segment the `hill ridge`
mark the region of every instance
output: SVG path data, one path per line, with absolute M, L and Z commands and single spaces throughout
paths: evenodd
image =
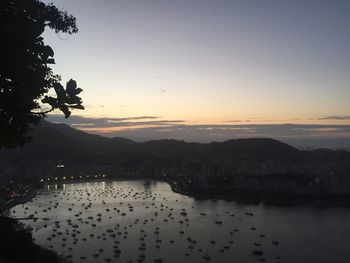
M 108 159 L 120 158 L 123 153 L 136 153 L 149 156 L 168 157 L 183 159 L 188 158 L 197 159 L 221 157 L 248 158 L 288 158 L 292 157 L 299 152 L 296 148 L 274 139 L 268 138 L 248 138 L 232 139 L 221 142 L 199 143 L 173 139 L 152 140 L 144 142 L 136 142 L 126 138 L 120 137 L 110 138 L 98 135 L 87 133 L 73 128 L 65 124 L 57 124 L 44 121 L 38 126 L 34 127 L 32 132 L 33 140 L 22 148 L 12 151 L 5 151 L 14 158 L 33 159 L 47 158 L 45 159 L 66 159 L 70 160 L 79 159 L 80 161 L 86 158 L 92 160 L 96 157 L 96 161 L 102 155 Z M 0 156 L 7 157 L 0 153 Z

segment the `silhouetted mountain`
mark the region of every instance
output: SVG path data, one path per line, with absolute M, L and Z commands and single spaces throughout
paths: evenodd
M 123 159 L 134 158 L 138 160 L 144 159 L 165 158 L 185 159 L 188 158 L 201 159 L 205 158 L 226 157 L 250 159 L 250 158 L 257 159 L 272 158 L 276 159 L 293 157 L 299 153 L 298 150 L 284 143 L 271 139 L 266 138 L 244 139 L 239 139 L 222 142 L 215 142 L 204 144 L 173 140 L 158 140 L 139 143 L 123 138 L 109 138 L 97 135 L 90 134 L 74 129 L 67 125 L 63 124 L 56 124 L 44 121 L 39 126 L 34 127 L 32 135 L 34 140 L 18 150 L 4 150 L 0 151 L 0 156 L 4 159 L 31 160 L 61 160 L 73 162 L 88 162 L 92 160 L 95 162 L 112 162 Z
M 180 158 L 203 157 L 205 153 L 202 145 L 198 143 L 188 143 L 188 142 L 171 139 L 165 140 L 154 140 L 142 143 L 139 144 L 139 148 L 144 151 L 152 153 L 156 155 L 169 156 Z
M 195 157 L 199 158 L 204 157 L 209 157 L 213 158 L 217 157 L 254 158 L 271 158 L 278 159 L 293 156 L 299 152 L 299 151 L 291 146 L 273 139 L 265 138 L 254 138 L 252 139 L 240 139 L 230 140 L 223 142 L 215 142 L 202 144 L 198 143 L 190 143 L 182 141 L 172 140 L 163 140 L 151 141 L 139 144 L 143 150 L 158 155 L 175 156 L 181 158 L 188 158 Z
M 226 157 L 230 156 L 255 157 L 264 157 L 275 158 L 290 157 L 300 152 L 297 149 L 289 145 L 273 139 L 267 138 L 253 138 L 249 139 L 242 139 L 230 140 L 223 142 L 212 142 L 207 145 L 208 152 L 215 156 L 219 156 Z

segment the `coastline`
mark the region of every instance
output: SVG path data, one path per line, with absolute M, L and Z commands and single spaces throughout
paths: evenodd
M 19 204 L 23 204 L 28 202 L 32 200 L 32 199 L 36 197 L 36 188 L 32 188 L 30 192 L 28 193 L 17 197 L 9 200 L 0 206 L 0 215 L 4 215 L 7 212 L 13 207 Z
M 150 180 L 151 181 L 164 182 L 168 183 L 172 191 L 176 193 L 202 200 L 207 199 L 234 201 L 241 203 L 248 203 L 257 205 L 261 203 L 267 205 L 287 206 L 302 205 L 327 206 L 335 206 L 350 207 L 350 195 L 317 195 L 307 194 L 300 195 L 284 193 L 249 191 L 239 191 L 235 190 L 225 191 L 197 189 L 187 189 L 181 188 L 174 184 L 174 179 L 172 179 L 161 177 L 155 177 L 151 178 L 147 177 L 122 177 L 114 178 L 109 177 L 101 179 L 99 178 L 87 180 L 58 181 L 53 184 L 40 184 L 35 188 L 33 187 L 29 193 L 13 199 L 9 201 L 0 207 L 0 216 L 8 216 L 8 211 L 13 207 L 19 204 L 23 204 L 28 202 L 35 198 L 37 193 L 45 189 L 45 187 L 54 185 L 61 186 L 65 184 L 91 183 L 96 182 L 128 181 Z
M 123 177 L 113 178 L 110 177 L 98 179 L 65 181 L 59 181 L 54 184 L 46 184 L 39 188 L 38 189 L 39 191 L 46 186 L 81 183 L 103 182 L 122 181 L 129 181 L 148 180 L 160 182 L 165 182 L 169 184 L 173 192 L 198 199 L 209 199 L 233 201 L 244 203 L 257 204 L 262 203 L 268 205 L 286 206 L 301 205 L 305 204 L 319 206 L 337 206 L 350 207 L 350 195 L 327 195 L 305 194 L 294 194 L 274 192 L 244 191 L 233 190 L 229 191 L 216 191 L 193 189 L 181 189 L 175 186 L 172 179 L 161 177 Z
M 259 204 L 282 206 L 308 205 L 321 206 L 335 206 L 350 207 L 350 195 L 305 195 L 300 195 L 284 193 L 263 192 L 245 191 L 231 191 L 230 193 L 224 192 L 218 193 L 218 192 L 202 190 L 193 190 L 180 189 L 175 186 L 170 182 L 168 182 L 173 192 L 192 197 L 198 199 L 211 199 L 218 200 L 235 201 L 240 203 Z

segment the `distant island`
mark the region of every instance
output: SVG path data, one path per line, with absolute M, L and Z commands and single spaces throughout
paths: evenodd
M 267 138 L 240 139 L 230 140 L 223 142 L 201 143 L 192 143 L 175 140 L 159 140 L 144 142 L 136 142 L 123 138 L 109 138 L 82 132 L 64 124 L 56 124 L 45 121 L 39 126 L 34 128 L 32 135 L 34 140 L 24 147 L 13 150 L 4 149 L 0 151 L 0 179 L 4 185 L 11 181 L 27 184 L 55 184 L 59 182 L 69 182 L 87 180 L 100 180 L 124 178 L 149 178 L 165 180 L 170 183 L 174 191 L 190 194 L 205 196 L 243 196 L 250 195 L 269 196 L 282 195 L 303 197 L 307 196 L 322 197 L 346 196 L 350 195 L 350 152 L 343 150 L 318 149 L 306 151 L 297 149 L 279 141 Z M 3 188 L 0 199 L 6 199 L 6 192 Z

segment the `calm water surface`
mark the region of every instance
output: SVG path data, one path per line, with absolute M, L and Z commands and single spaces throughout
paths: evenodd
M 40 218 L 34 222 L 29 220 L 24 221 L 33 228 L 33 236 L 38 244 L 51 248 L 74 262 L 142 262 L 175 262 L 264 262 L 350 262 L 350 209 L 342 208 L 318 208 L 310 206 L 281 207 L 275 206 L 240 204 L 234 201 L 199 200 L 172 192 L 168 183 L 150 181 L 116 181 L 112 182 L 80 183 L 46 187 L 32 202 L 14 207 L 10 212 L 12 217 L 18 218 L 32 216 Z M 256 255 L 252 251 L 261 251 L 263 255 Z

